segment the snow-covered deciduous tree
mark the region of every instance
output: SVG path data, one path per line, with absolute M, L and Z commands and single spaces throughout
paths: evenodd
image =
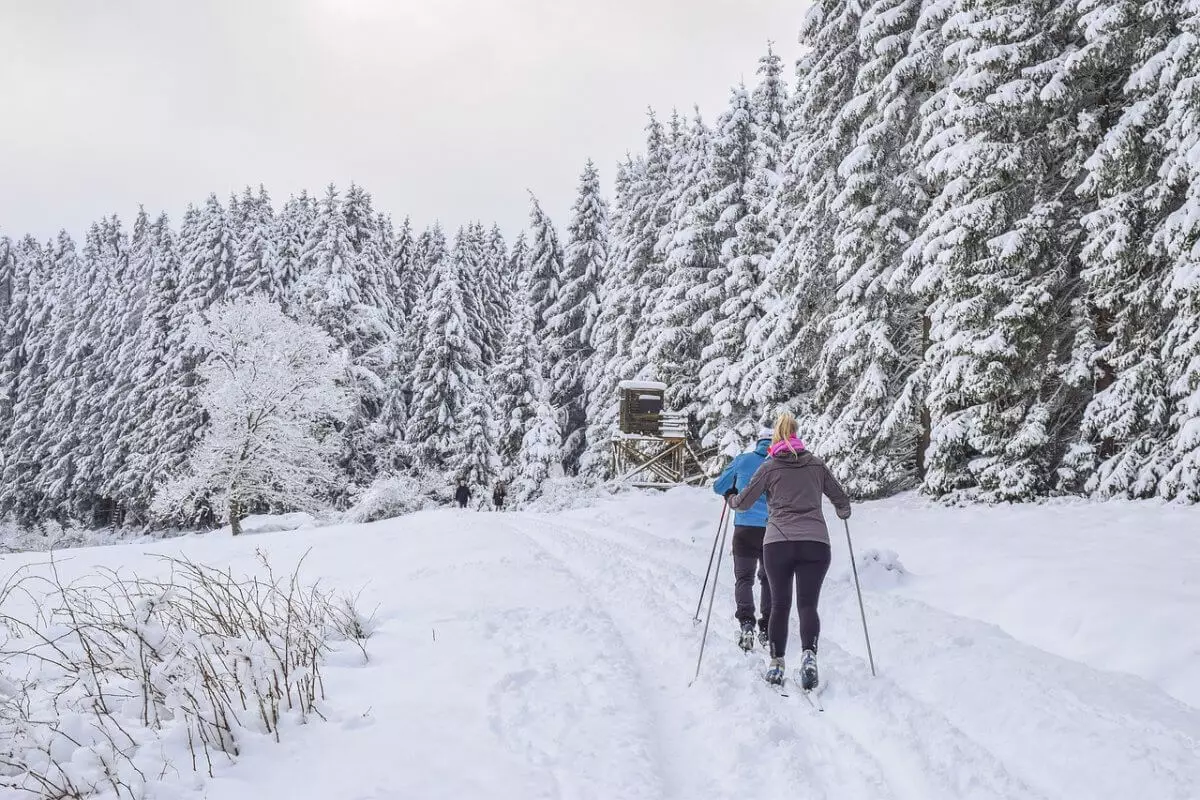
M 346 388 L 347 362 L 330 336 L 314 326 L 292 320 L 264 296 L 253 296 L 214 307 L 191 333 L 193 345 L 207 356 L 199 371 L 204 386 L 200 400 L 209 418 L 206 434 L 188 459 L 186 471 L 159 486 L 151 510 L 164 520 L 187 520 L 207 505 L 238 534 L 242 517 L 253 508 L 315 510 L 325 502 L 337 476 L 333 461 L 341 445 L 336 424 L 350 416 L 352 400 Z

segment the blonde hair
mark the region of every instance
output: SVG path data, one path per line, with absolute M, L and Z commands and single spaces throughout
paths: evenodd
M 779 414 L 774 426 L 773 445 L 782 441 L 787 442 L 798 434 L 798 424 L 793 415 L 786 411 Z M 796 453 L 794 447 L 788 442 L 788 448 L 791 452 Z

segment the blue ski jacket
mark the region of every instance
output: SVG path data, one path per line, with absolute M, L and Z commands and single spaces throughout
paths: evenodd
M 713 485 L 714 493 L 723 496 L 730 489 L 736 487 L 740 491 L 746 488 L 754 474 L 767 459 L 770 440 L 764 439 L 758 441 L 754 451 L 741 454 L 734 459 Z M 741 526 L 762 527 L 767 526 L 768 512 L 767 498 L 765 492 L 750 508 L 737 512 L 735 516 L 735 525 Z

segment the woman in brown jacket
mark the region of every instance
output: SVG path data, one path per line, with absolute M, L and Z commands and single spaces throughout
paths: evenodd
M 747 486 L 739 493 L 728 493 L 729 505 L 735 509 L 748 508 L 765 492 L 768 500 L 768 523 L 764 539 L 763 558 L 772 598 L 768 632 L 771 660 L 766 677 L 769 683 L 783 683 L 793 582 L 795 586 L 803 652 L 800 672 L 802 689 L 815 689 L 819 682 L 816 657 L 820 626 L 817 608 L 821 588 L 831 561 L 830 539 L 822 511 L 822 496 L 830 498 L 840 519 L 848 518 L 851 512 L 849 500 L 843 489 L 821 460 L 807 451 L 797 434 L 797 422 L 791 414 L 783 413 L 777 420 L 768 459 L 756 472 Z

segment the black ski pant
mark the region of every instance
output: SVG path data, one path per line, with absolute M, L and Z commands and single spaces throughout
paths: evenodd
M 764 562 L 771 589 L 772 603 L 768 632 L 771 657 L 784 658 L 788 638 L 793 582 L 795 586 L 796 600 L 803 649 L 816 652 L 820 629 L 818 606 L 820 591 L 831 562 L 830 544 L 816 541 L 784 541 L 768 543 L 763 547 Z
M 754 625 L 756 620 L 754 597 L 754 586 L 756 571 L 760 589 L 760 599 L 758 621 L 759 628 L 766 632 L 771 611 L 771 592 L 763 561 L 763 540 L 766 528 L 753 526 L 735 526 L 732 549 L 735 584 L 736 618 L 741 625 L 749 624 Z

